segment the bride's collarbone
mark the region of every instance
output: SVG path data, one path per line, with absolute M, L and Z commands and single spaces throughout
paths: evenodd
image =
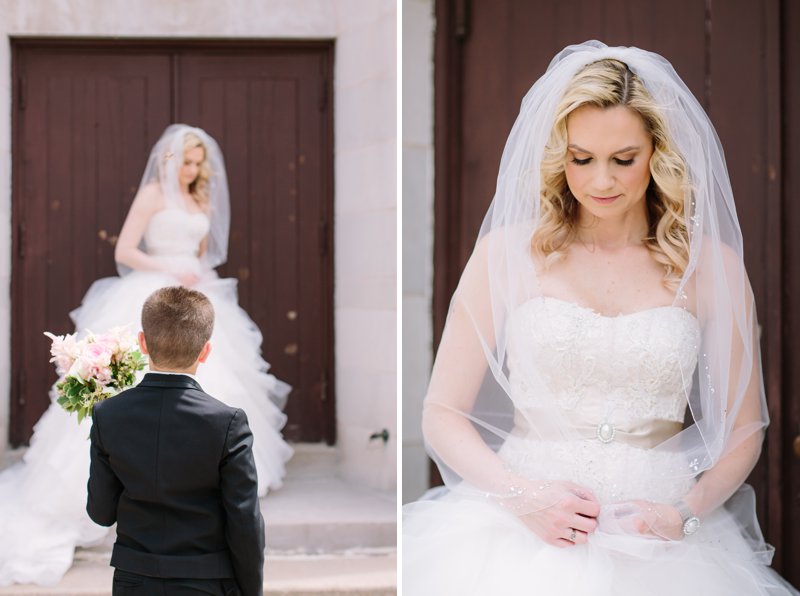
M 542 294 L 567 302 L 571 302 L 599 313 L 611 316 L 655 308 L 673 303 L 674 295 L 664 284 L 664 270 L 662 266 L 637 259 L 610 261 L 602 265 L 596 261 L 588 259 L 570 258 L 562 261 L 539 275 Z

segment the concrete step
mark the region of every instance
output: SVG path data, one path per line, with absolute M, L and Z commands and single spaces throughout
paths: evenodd
M 298 479 L 303 478 L 328 478 L 336 475 L 339 458 L 337 448 L 323 443 L 301 443 L 293 444 L 294 454 L 287 464 L 286 469 L 288 478 Z
M 20 447 L 12 449 L 11 447 L 7 447 L 0 455 L 0 470 L 3 470 L 21 461 L 28 447 Z
M 265 567 L 265 595 L 306 596 L 326 594 L 335 596 L 358 595 L 387 595 L 396 593 L 396 495 L 377 491 L 355 485 L 336 476 L 338 457 L 336 449 L 325 445 L 295 445 L 295 455 L 288 465 L 286 479 L 283 488 L 271 492 L 260 501 L 266 525 L 267 559 Z M 0 596 L 27 595 L 90 596 L 110 594 L 113 570 L 108 566 L 115 533 L 111 532 L 103 543 L 90 549 L 77 549 L 73 566 L 58 585 L 52 588 L 29 585 L 19 585 L 0 588 Z M 8 459 L 17 460 L 21 453 L 15 453 Z
M 283 487 L 268 494 L 261 502 L 267 529 L 267 553 L 297 553 L 316 554 L 341 552 L 353 549 L 394 547 L 396 543 L 396 495 L 358 486 L 337 477 L 338 453 L 337 448 L 322 444 L 294 444 L 295 454 L 287 465 L 287 474 Z
M 261 499 L 261 509 L 265 520 L 267 553 L 273 555 L 300 554 L 315 555 L 344 553 L 355 550 L 392 548 L 397 545 L 396 494 L 389 494 L 354 485 L 336 477 L 321 478 L 307 477 L 295 478 L 288 475 L 284 486 Z M 89 556 L 108 557 L 115 539 L 115 533 L 111 531 L 102 544 L 81 551 Z
M 396 511 L 396 495 L 376 491 L 354 485 L 336 477 L 304 477 L 296 478 L 289 474 L 283 487 L 267 495 L 261 502 L 266 528 L 267 553 L 302 553 L 313 554 L 342 552 L 352 549 L 394 547 L 396 543 L 397 526 Z
M 338 555 L 310 556 L 268 556 L 265 565 L 265 584 L 264 595 L 269 596 L 316 596 L 320 595 L 343 596 L 387 596 L 396 593 L 396 554 L 393 548 Z M 108 559 L 98 559 L 97 555 L 89 555 L 80 550 L 76 553 L 75 564 L 56 587 L 44 587 L 32 585 L 17 585 L 0 588 L 0 596 L 107 596 L 111 594 L 113 570 L 108 564 Z

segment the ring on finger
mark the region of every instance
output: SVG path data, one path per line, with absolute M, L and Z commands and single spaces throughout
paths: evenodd
M 577 534 L 576 529 L 572 528 L 568 539 L 572 542 L 575 542 Z

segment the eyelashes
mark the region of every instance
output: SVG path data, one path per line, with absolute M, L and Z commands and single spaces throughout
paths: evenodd
M 591 158 L 580 159 L 572 157 L 571 161 L 575 164 L 581 166 L 586 165 L 593 159 Z M 615 158 L 614 160 L 618 165 L 623 166 L 629 166 L 633 164 L 634 160 L 633 158 L 627 160 L 623 160 Z

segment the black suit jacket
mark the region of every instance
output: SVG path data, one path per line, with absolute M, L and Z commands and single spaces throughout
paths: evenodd
M 253 438 L 244 411 L 227 406 L 203 392 L 199 384 L 189 376 L 148 373 L 139 385 L 94 406 L 91 433 L 91 467 L 88 488 L 87 512 L 94 521 L 107 527 L 117 522 L 117 537 L 110 565 L 122 570 L 154 577 L 173 578 L 235 578 L 243 594 L 247 596 L 263 595 L 264 527 L 257 495 L 257 478 L 252 451 Z

